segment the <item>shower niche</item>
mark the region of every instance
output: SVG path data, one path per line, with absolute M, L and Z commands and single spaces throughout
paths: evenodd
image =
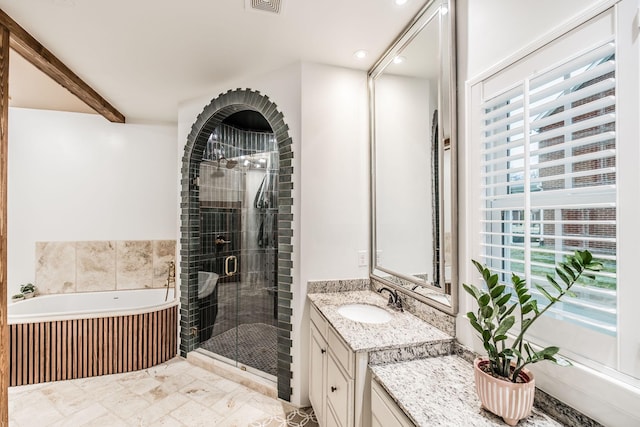
M 216 358 L 263 376 L 275 378 L 277 372 L 278 232 L 278 182 L 279 156 L 275 137 L 268 124 L 258 112 L 243 111 L 229 116 L 210 133 L 200 161 L 191 163 L 197 170 L 197 178 L 200 250 L 198 256 L 198 336 L 200 348 Z

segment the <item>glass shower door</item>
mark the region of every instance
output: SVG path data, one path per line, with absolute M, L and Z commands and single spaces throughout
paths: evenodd
M 218 279 L 212 291 L 201 304 L 199 335 L 201 348 L 211 353 L 213 357 L 263 376 L 275 378 L 277 367 L 277 206 L 278 155 L 274 150 L 275 142 L 271 134 L 241 131 L 222 125 L 217 131 L 211 150 L 206 150 L 200 172 L 200 200 L 201 222 L 200 226 L 202 270 L 211 274 L 207 277 Z

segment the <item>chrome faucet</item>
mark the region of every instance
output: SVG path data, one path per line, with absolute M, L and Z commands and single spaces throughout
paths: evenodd
M 170 261 L 169 263 L 168 272 L 168 276 L 166 280 L 166 284 L 165 285 L 167 289 L 166 288 L 165 301 L 169 300 L 168 299 L 168 295 L 170 284 L 173 283 L 174 292 L 175 294 L 175 265 L 174 261 Z
M 387 305 L 395 310 L 402 312 L 404 311 L 402 301 L 396 290 L 392 290 L 392 289 L 386 287 L 382 287 L 377 291 L 382 294 L 382 291 L 388 291 L 390 295 L 389 296 L 388 303 Z

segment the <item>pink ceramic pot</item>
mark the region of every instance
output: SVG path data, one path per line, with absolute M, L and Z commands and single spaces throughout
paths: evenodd
M 533 375 L 527 368 L 523 369 L 520 375 L 526 382 L 520 383 L 513 383 L 493 376 L 484 372 L 480 367 L 490 362 L 485 359 L 479 358 L 474 361 L 475 384 L 477 393 L 483 407 L 487 410 L 503 418 L 506 423 L 511 426 L 515 426 L 519 420 L 529 416 L 533 405 L 535 389 L 535 380 Z

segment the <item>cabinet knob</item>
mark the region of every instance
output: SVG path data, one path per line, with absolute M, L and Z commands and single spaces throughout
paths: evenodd
M 335 392 L 337 389 L 337 387 L 333 386 L 331 386 L 331 392 Z
M 326 353 L 326 349 L 321 349 L 321 354 L 325 354 Z

